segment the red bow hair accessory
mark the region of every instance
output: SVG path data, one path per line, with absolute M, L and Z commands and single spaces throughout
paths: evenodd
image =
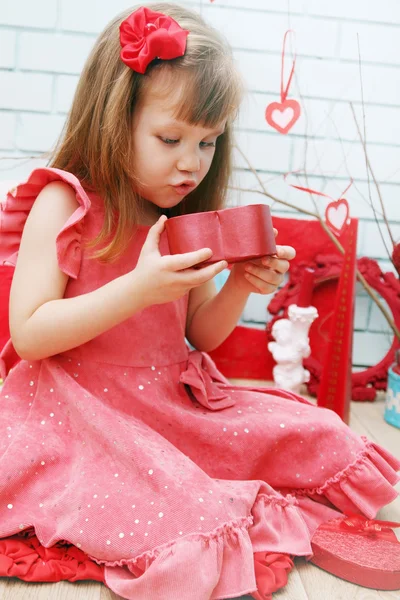
M 150 62 L 156 58 L 167 60 L 183 56 L 186 49 L 186 39 L 189 31 L 183 30 L 175 20 L 168 16 L 145 7 L 140 7 L 120 24 L 120 42 L 122 49 L 120 55 L 122 61 L 134 71 L 144 74 Z

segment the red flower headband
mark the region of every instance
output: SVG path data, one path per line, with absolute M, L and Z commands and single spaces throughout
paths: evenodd
M 120 24 L 120 41 L 122 49 L 120 56 L 123 62 L 134 71 L 144 74 L 149 63 L 156 58 L 167 60 L 183 56 L 186 48 L 186 38 L 190 31 L 183 30 L 175 20 L 168 16 L 145 7 L 140 7 Z

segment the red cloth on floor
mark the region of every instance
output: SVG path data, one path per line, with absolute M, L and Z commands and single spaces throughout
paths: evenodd
M 293 561 L 289 555 L 285 554 L 276 553 L 256 552 L 254 556 L 255 574 L 258 591 L 251 594 L 255 600 L 272 600 L 272 593 L 282 588 L 287 584 L 288 576 L 294 565 Z
M 83 552 L 73 545 L 58 544 L 50 548 L 43 547 L 35 535 L 23 540 L 19 534 L 6 538 L 0 539 L 0 577 L 16 577 L 27 582 L 57 582 L 63 580 L 74 582 L 80 580 L 92 580 L 104 582 L 104 567 L 96 564 Z

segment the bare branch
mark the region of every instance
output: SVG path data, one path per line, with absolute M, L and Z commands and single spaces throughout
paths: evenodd
M 353 104 L 350 102 L 351 109 L 353 114 L 353 116 L 357 129 L 360 141 L 361 141 L 363 148 L 367 166 L 372 177 L 377 191 L 382 213 L 393 247 L 395 246 L 395 241 L 393 236 L 391 232 L 390 226 L 388 221 L 384 204 L 379 185 L 377 181 L 369 159 L 366 144 L 361 132 L 355 113 Z M 392 254 L 387 249 L 389 256 Z
M 292 204 L 278 198 L 266 191 L 259 190 L 257 189 L 245 188 L 230 186 L 229 189 L 238 191 L 256 193 L 261 194 L 271 199 L 274 203 L 278 203 L 293 209 L 297 211 L 315 218 L 319 217 L 314 213 L 305 209 L 300 208 Z

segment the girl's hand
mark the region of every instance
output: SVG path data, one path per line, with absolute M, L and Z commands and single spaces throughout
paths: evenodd
M 246 292 L 251 293 L 269 294 L 273 293 L 276 289 L 284 280 L 284 275 L 288 270 L 290 265 L 289 261 L 295 257 L 296 253 L 294 249 L 290 246 L 277 246 L 277 252 L 276 256 L 268 256 L 243 263 L 238 263 L 234 264 L 231 270 L 231 276 L 234 280 L 235 286 Z M 278 230 L 274 230 L 276 236 Z
M 150 229 L 140 254 L 136 267 L 133 272 L 138 279 L 138 292 L 143 294 L 145 306 L 170 302 L 178 299 L 187 293 L 193 288 L 201 285 L 210 280 L 227 267 L 227 262 L 223 260 L 196 270 L 192 267 L 208 259 L 213 255 L 210 248 L 204 248 L 197 251 L 181 254 L 161 256 L 159 249 L 160 236 L 163 231 L 167 218 L 164 214 Z

